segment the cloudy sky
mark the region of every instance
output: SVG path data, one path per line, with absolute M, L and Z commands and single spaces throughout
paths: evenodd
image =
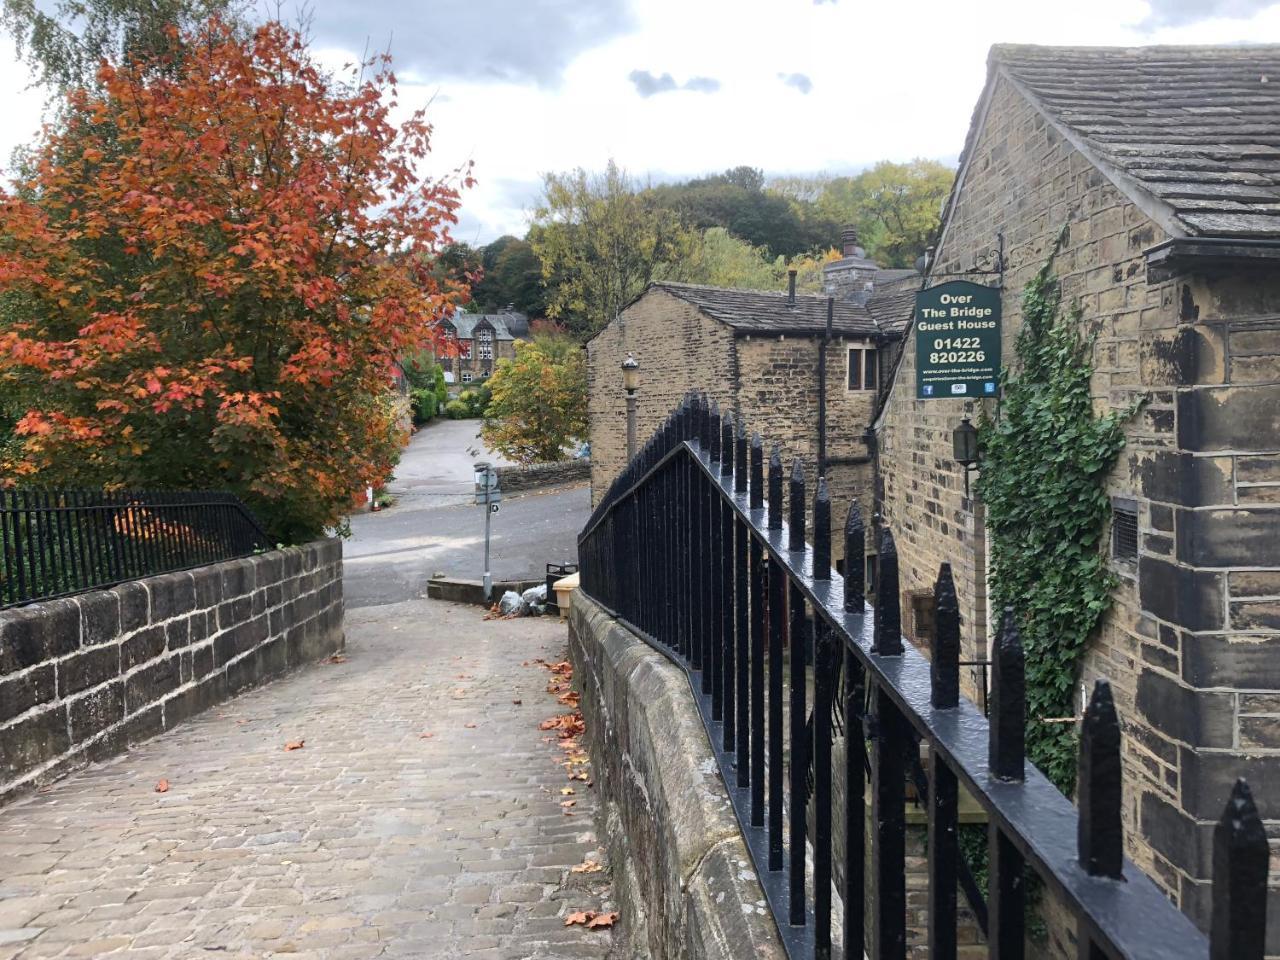
M 658 180 L 685 177 L 747 163 L 771 174 L 855 171 L 880 159 L 907 160 L 919 156 L 955 161 L 984 78 L 987 48 L 993 43 L 1112 44 L 1280 42 L 1280 0 L 987 0 L 980 4 L 947 0 L 877 3 L 866 0 L 411 0 L 313 0 L 315 46 L 325 61 L 338 65 L 367 48 L 390 46 L 401 78 L 401 101 L 411 107 L 430 101 L 436 133 L 431 169 L 444 172 L 471 158 L 479 184 L 466 195 L 458 238 L 480 244 L 507 232 L 523 234 L 543 171 L 600 167 L 611 157 L 634 173 Z M 0 50 L 0 83 L 8 94 L 0 138 L 0 158 L 38 128 L 42 100 L 9 50 Z

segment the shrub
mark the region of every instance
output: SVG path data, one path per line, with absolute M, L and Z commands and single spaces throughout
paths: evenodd
M 416 388 L 411 390 L 410 397 L 413 414 L 413 421 L 416 426 L 421 426 L 437 415 L 439 408 L 439 402 L 434 387 Z
M 445 413 L 449 419 L 457 420 L 462 419 L 468 419 L 471 415 L 467 403 L 460 399 L 455 399 L 448 402 L 445 407 Z

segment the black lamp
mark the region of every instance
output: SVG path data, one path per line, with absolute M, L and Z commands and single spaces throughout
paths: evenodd
M 970 495 L 969 478 L 970 472 L 977 468 L 979 456 L 978 451 L 978 433 L 968 417 L 964 417 L 960 423 L 953 431 L 953 459 L 963 467 L 965 472 L 965 495 L 967 499 Z

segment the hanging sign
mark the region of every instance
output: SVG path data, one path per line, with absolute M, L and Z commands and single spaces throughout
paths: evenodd
M 965 281 L 951 281 L 917 293 L 914 330 L 916 341 L 916 399 L 943 399 L 994 397 L 997 393 L 1001 359 L 1001 302 L 999 289 Z

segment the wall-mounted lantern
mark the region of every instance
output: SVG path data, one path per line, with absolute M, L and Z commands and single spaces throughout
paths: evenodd
M 978 448 L 978 433 L 968 417 L 964 417 L 960 423 L 953 431 L 953 459 L 963 467 L 965 475 L 965 495 L 968 499 L 970 495 L 970 483 L 969 476 L 971 471 L 978 468 L 979 453 Z

